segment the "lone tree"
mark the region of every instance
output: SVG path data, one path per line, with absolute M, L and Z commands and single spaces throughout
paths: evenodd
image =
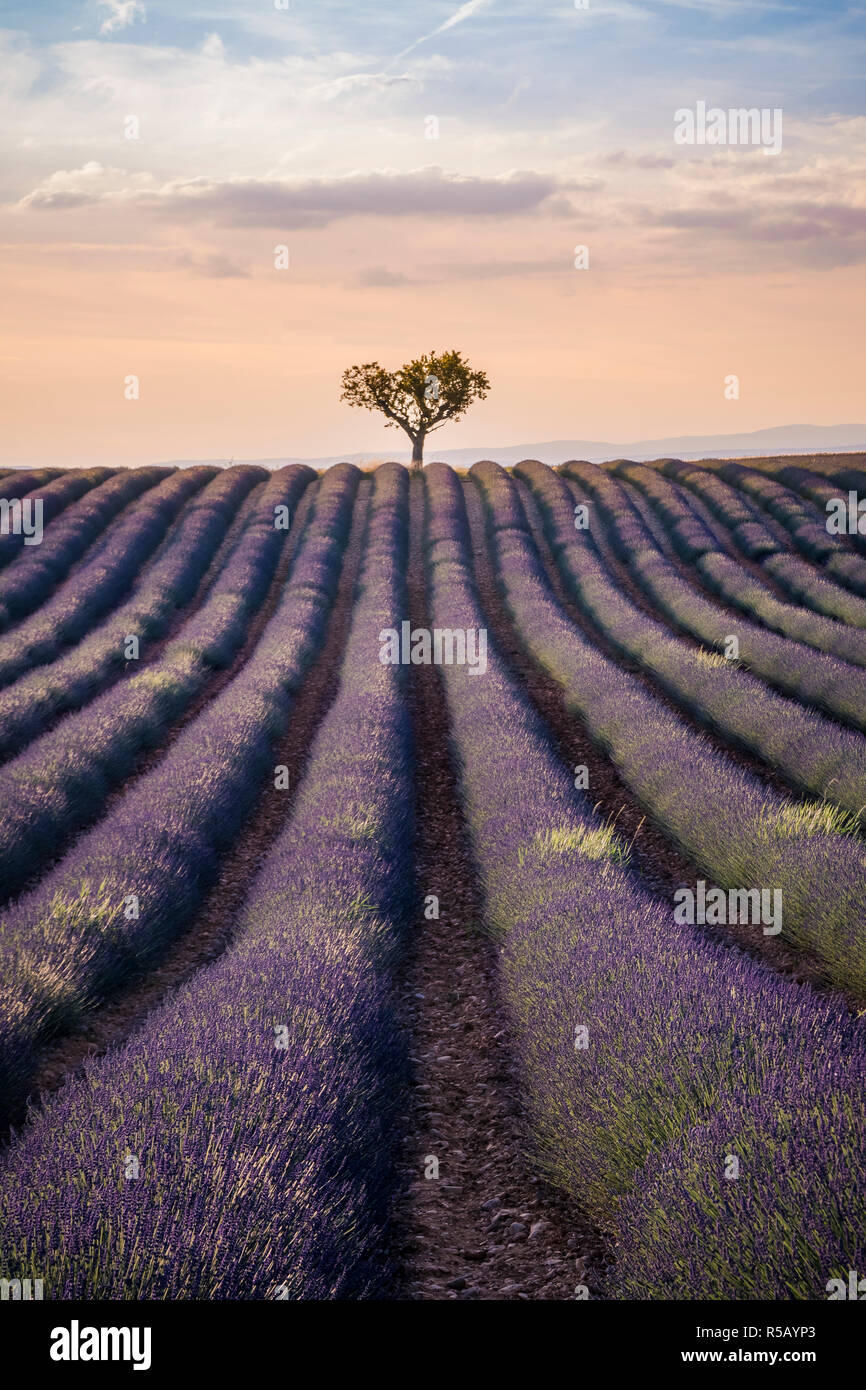
M 386 416 L 386 426 L 403 428 L 412 442 L 412 468 L 422 468 L 424 446 L 427 435 L 447 422 L 462 417 L 474 400 L 486 398 L 490 385 L 485 372 L 472 371 L 460 352 L 450 351 L 438 355 L 432 352 L 406 364 L 393 374 L 374 362 L 350 367 L 343 373 L 341 398 L 353 406 L 380 411 Z

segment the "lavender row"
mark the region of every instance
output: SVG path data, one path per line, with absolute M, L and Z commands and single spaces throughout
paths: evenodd
M 732 541 L 749 558 L 759 562 L 767 556 L 778 553 L 786 548 L 783 527 L 764 523 L 755 505 L 734 488 L 730 487 L 715 473 L 694 463 L 673 459 L 665 459 L 650 466 L 677 485 L 678 500 L 687 506 L 690 502 L 685 490 L 692 493 L 699 499 L 706 511 L 720 522 L 719 535 L 723 540 Z
M 52 719 L 87 702 L 129 666 L 127 637 L 137 638 L 140 657 L 148 642 L 162 636 L 178 608 L 190 599 L 225 539 L 239 507 L 263 475 L 257 470 L 239 469 L 220 472 L 181 509 L 179 500 L 189 496 L 189 484 L 171 498 L 171 508 L 180 515 L 133 587 L 133 594 L 71 650 L 25 674 L 0 694 L 0 759 L 22 750 L 26 742 L 38 736 Z M 105 580 L 98 601 L 104 605 L 112 586 L 118 582 L 129 588 L 129 575 L 123 572 L 123 533 L 110 541 L 110 565 L 105 565 Z M 69 619 L 75 625 L 81 613 L 74 579 L 59 603 L 46 605 L 44 613 L 54 612 L 65 630 Z M 148 504 L 149 498 L 137 506 L 129 521 L 137 539 L 153 548 L 159 536 L 148 535 L 158 518 L 140 510 Z M 96 580 L 103 567 L 97 557 L 88 568 L 89 577 Z M 127 568 L 132 568 L 136 547 L 133 543 Z
M 667 519 L 682 514 L 671 530 L 676 545 L 687 534 L 689 543 L 682 545 L 682 553 L 694 566 L 700 578 L 724 600 L 786 637 L 859 666 L 866 666 L 866 635 L 816 613 L 809 613 L 798 606 L 781 602 L 737 562 L 721 552 L 716 545 L 709 546 L 699 539 L 700 532 L 688 524 L 689 507 L 670 482 L 655 470 L 639 464 L 623 463 L 615 466 L 616 473 L 645 493 L 660 513 Z M 697 526 L 706 534 L 706 528 L 697 520 Z
M 66 471 L 56 478 L 25 495 L 40 502 L 42 525 L 46 527 L 69 506 L 90 490 L 100 485 L 112 476 L 113 470 L 102 467 Z M 7 565 L 25 545 L 25 532 L 11 530 L 0 536 L 0 567 Z
M 742 465 L 720 469 L 722 477 L 729 483 L 755 500 L 758 505 L 781 524 L 791 537 L 798 550 L 809 558 L 821 562 L 845 551 L 844 543 L 826 528 L 827 512 L 803 498 L 776 479 Z M 834 496 L 840 496 L 840 489 L 835 489 Z
M 816 1067 L 809 1058 L 800 1077 L 786 1064 L 776 1082 L 756 1095 L 737 1095 L 735 1075 L 724 1106 L 717 1115 L 709 1114 L 689 1132 L 687 1143 L 672 1143 L 653 1154 L 621 1208 L 622 1230 L 628 1230 L 610 1292 L 614 1298 L 682 1300 L 726 1297 L 735 1285 L 738 1299 L 826 1300 L 835 1284 L 849 1288 L 849 1270 L 862 1270 L 866 1243 L 862 1154 L 866 1138 L 862 1102 L 862 1062 L 852 1067 L 846 1054 L 834 1070 L 826 1030 L 819 1025 L 819 1038 L 813 1046 L 824 1054 Z M 783 1026 L 773 1027 L 765 1046 L 783 1045 Z
M 774 478 L 737 464 L 726 464 L 718 470 L 727 482 L 746 491 L 751 498 L 789 532 L 795 549 L 814 563 L 820 563 L 827 575 L 853 593 L 866 597 L 866 566 L 861 555 L 852 554 L 827 528 L 828 502 L 847 501 L 848 486 L 839 484 L 831 487 L 827 481 L 805 469 L 785 468 Z M 866 547 L 866 539 L 858 534 L 851 538 L 857 550 Z M 851 478 L 851 486 L 857 487 L 857 472 Z M 782 479 L 790 479 L 791 487 L 785 486 Z
M 60 470 L 47 468 L 28 470 L 13 470 L 4 474 L 0 483 L 0 496 L 7 500 L 22 498 L 29 493 L 38 496 L 39 489 L 43 488 L 56 479 L 60 474 Z
M 0 577 L 0 631 L 20 619 L 39 605 L 115 516 L 148 489 L 153 487 L 167 476 L 167 470 L 154 467 L 121 470 L 70 506 L 50 529 L 40 545 L 19 555 Z
M 643 469 L 641 465 L 628 460 L 620 460 L 610 465 L 609 469 L 596 469 L 605 477 L 608 471 L 620 479 L 639 486 L 664 524 L 666 534 L 677 553 L 689 564 L 695 564 L 702 556 L 720 549 L 720 542 L 713 530 L 677 494 L 674 488 L 656 469 Z M 587 465 L 570 461 L 563 466 L 565 472 L 584 476 Z
M 575 599 L 618 650 L 639 663 L 680 704 L 737 747 L 753 752 L 800 793 L 836 805 L 866 827 L 866 741 L 859 735 L 769 690 L 763 683 L 735 664 L 675 639 L 663 625 L 651 619 L 620 593 L 596 551 L 587 529 L 575 529 L 572 496 L 565 483 L 548 467 L 527 461 L 514 471 L 528 484 L 540 506 L 553 555 Z
M 164 539 L 167 529 L 187 501 L 218 473 L 215 467 L 179 470 L 142 497 L 136 505 L 109 526 L 93 552 L 37 611 L 0 639 L 0 688 L 9 685 L 27 670 L 52 660 L 66 647 L 76 642 L 133 587 L 140 567 Z
M 272 739 L 285 725 L 293 696 L 320 641 L 338 582 L 340 553 L 349 529 L 358 473 L 347 465 L 328 470 L 319 486 L 312 514 L 278 605 L 251 657 L 233 681 L 185 728 L 157 767 L 138 780 L 95 827 L 79 838 L 66 857 L 7 913 L 0 934 L 0 1097 L 4 1111 L 26 1093 L 42 1042 L 73 1027 L 120 983 L 150 968 L 171 940 L 182 934 L 217 874 L 221 855 L 231 844 L 253 804 L 270 763 Z
M 0 828 L 0 879 L 4 894 L 11 896 L 35 877 L 81 827 L 96 820 L 110 791 L 132 772 L 143 749 L 156 745 L 205 685 L 216 667 L 228 665 L 243 642 L 252 614 L 265 597 L 274 572 L 285 531 L 276 529 L 282 508 L 290 515 L 311 474 L 304 466 L 288 466 L 255 489 L 242 506 L 242 535 L 202 605 L 165 649 L 159 660 L 136 676 L 117 683 L 78 712 L 67 717 L 0 770 L 0 801 L 7 809 Z
M 866 633 L 852 629 L 841 622 L 776 599 L 763 585 L 728 556 L 717 553 L 704 556 L 697 563 L 696 568 L 705 581 L 727 601 L 783 636 L 858 667 L 866 666 Z
M 829 579 L 816 574 L 811 566 L 785 552 L 770 557 L 765 561 L 763 567 L 774 581 L 780 584 L 795 598 L 830 617 L 859 628 L 866 628 L 866 601 Z M 845 555 L 843 559 L 857 562 L 853 555 Z M 866 595 L 866 582 L 861 590 Z
M 866 732 L 866 710 L 864 706 L 864 678 L 862 670 L 722 611 L 681 577 L 667 560 L 624 485 L 599 468 L 588 464 L 570 463 L 564 467 L 564 477 L 576 481 L 594 497 L 610 525 L 615 551 L 656 605 L 674 623 L 714 649 L 724 651 L 729 636 L 736 636 L 739 650 L 737 658 L 747 669 L 806 706 L 818 709 L 860 732 Z
M 663 472 L 670 475 L 700 498 L 723 523 L 741 550 L 759 563 L 769 577 L 816 613 L 858 628 L 866 628 L 866 602 L 819 573 L 814 566 L 789 553 L 786 542 L 776 539 L 750 502 L 713 471 L 671 461 L 660 466 Z M 800 624 L 790 616 L 787 605 L 782 606 L 755 590 L 755 612 L 768 624 L 793 636 L 819 644 L 814 635 L 832 638 L 835 630 L 823 624 L 815 625 L 806 614 L 800 614 Z M 856 638 L 856 651 L 861 654 L 866 648 L 862 639 Z
M 856 471 L 849 483 L 838 482 L 834 485 L 828 476 L 815 471 L 805 464 L 815 461 L 807 459 L 798 461 L 796 465 L 788 463 L 782 466 L 776 460 L 762 461 L 749 461 L 749 471 L 764 476 L 768 470 L 772 472 L 773 480 L 786 488 L 785 501 L 791 504 L 808 503 L 815 509 L 807 514 L 810 518 L 821 521 L 826 530 L 826 519 L 829 513 L 828 503 L 835 505 L 851 487 L 862 487 L 863 474 Z M 735 486 L 740 484 L 739 465 L 727 466 L 723 464 L 720 468 L 720 474 Z M 850 543 L 861 552 L 866 550 L 866 537 L 858 533 L 849 536 Z M 754 488 L 752 493 L 763 506 L 767 506 Z
M 393 1273 L 385 1235 L 396 1105 L 405 1060 L 393 1013 L 389 982 L 411 895 L 411 734 L 403 695 L 402 668 L 379 663 L 377 634 L 404 613 L 407 482 L 405 470 L 387 464 L 376 471 L 360 586 L 338 694 L 315 739 L 293 814 L 251 886 L 230 950 L 159 1008 L 129 1043 L 97 1063 L 32 1119 L 0 1171 L 4 1266 L 22 1278 L 35 1269 L 53 1298 L 354 1299 L 387 1295 Z
M 623 781 L 654 820 L 706 877 L 726 890 L 755 889 L 779 890 L 783 905 L 782 933 L 789 941 L 814 951 L 829 979 L 866 993 L 866 849 L 859 837 L 833 833 L 839 818 L 832 808 L 814 803 L 801 805 L 774 793 L 758 778 L 741 770 L 685 725 L 623 669 L 602 656 L 571 623 L 551 594 L 525 520 L 512 521 L 515 485 L 497 464 L 476 464 L 470 473 L 479 484 L 494 521 L 494 546 L 507 605 L 529 651 L 564 689 L 566 702 L 613 761 Z
M 644 1178 L 654 1164 L 673 1188 L 676 1175 L 698 1169 L 707 1190 L 702 1235 L 712 1223 L 717 1249 L 676 1291 L 684 1298 L 767 1297 L 824 1298 L 827 1277 L 864 1263 L 863 1168 L 847 1166 L 839 1156 L 856 1153 L 866 1134 L 862 1092 L 866 1061 L 862 1030 L 844 1011 L 675 921 L 628 870 L 622 846 L 558 763 L 533 713 L 508 679 L 494 650 L 483 679 L 473 679 L 466 667 L 443 667 L 467 815 L 490 923 L 501 939 L 501 976 L 540 1167 L 619 1242 L 620 1294 L 657 1298 L 670 1296 L 669 1259 L 688 1261 L 699 1242 L 689 1225 L 653 1226 L 658 1200 Z M 425 471 L 431 507 L 429 562 L 434 622 L 446 626 L 479 624 L 461 490 L 453 472 L 435 463 Z M 780 1094 L 796 1119 L 798 1144 L 788 1147 L 780 1130 L 763 1132 L 772 1152 L 773 1182 L 757 1183 L 749 1166 L 747 1108 L 771 1109 Z M 838 1122 L 834 1145 L 810 1104 L 814 1089 L 833 1096 Z M 742 1186 L 725 1180 L 725 1154 L 742 1153 Z M 715 1120 L 725 1136 L 696 1150 L 696 1139 Z M 809 1203 L 788 1200 L 806 1186 Z M 748 1253 L 758 1242 L 761 1259 L 749 1264 Z M 844 1228 L 837 1221 L 842 1206 L 849 1212 Z
M 127 638 L 137 637 L 140 655 L 147 655 L 148 645 L 163 636 L 180 607 L 190 599 L 211 567 L 221 568 L 233 544 L 234 521 L 240 524 L 244 510 L 255 504 L 254 492 L 264 487 L 264 470 L 239 468 L 221 471 L 188 504 L 134 587 L 132 596 L 76 646 L 53 661 L 25 675 L 0 694 L 0 761 L 18 754 L 60 716 L 87 704 L 133 665 L 128 656 Z M 300 465 L 291 466 L 306 479 L 312 478 L 312 471 Z

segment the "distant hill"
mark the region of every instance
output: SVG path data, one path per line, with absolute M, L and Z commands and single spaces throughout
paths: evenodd
M 553 465 L 572 458 L 598 462 L 625 457 L 641 460 L 670 456 L 684 458 L 755 456 L 764 455 L 855 451 L 866 450 L 866 424 L 853 423 L 830 426 L 793 424 L 728 435 L 691 435 L 642 440 L 625 443 L 573 439 L 504 446 L 481 446 L 437 451 L 435 442 L 427 446 L 427 461 L 440 460 L 457 467 L 467 467 L 480 459 L 489 458 L 507 466 L 531 457 Z M 406 463 L 411 459 L 409 450 L 396 449 L 388 452 L 367 452 L 310 458 L 286 457 L 258 459 L 235 459 L 234 462 L 251 462 L 272 468 L 303 461 L 318 470 L 342 461 L 364 464 L 387 458 Z M 227 460 L 187 460 L 166 460 L 175 466 L 222 462 Z

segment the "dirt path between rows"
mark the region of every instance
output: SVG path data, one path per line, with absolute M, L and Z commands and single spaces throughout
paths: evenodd
M 698 872 L 672 845 L 636 801 L 605 752 L 595 742 L 583 722 L 567 709 L 563 687 L 538 664 L 522 641 L 508 611 L 487 537 L 486 519 L 480 492 L 472 477 L 462 481 L 470 527 L 476 582 L 487 625 L 512 677 L 523 687 L 546 727 L 555 749 L 568 769 L 584 764 L 588 770 L 589 796 L 616 825 L 623 838 L 629 842 L 646 884 L 658 895 L 669 899 L 675 887 L 695 884 Z M 589 638 L 586 620 L 579 615 L 575 624 Z
M 667 536 L 660 532 L 660 524 L 650 526 L 652 515 L 648 502 L 630 484 L 622 483 L 632 505 L 657 542 L 661 554 L 683 581 L 703 599 L 719 610 L 731 622 L 731 631 L 736 632 L 736 623 L 747 622 L 756 629 L 762 629 L 778 640 L 805 647 L 819 657 L 823 653 L 763 625 L 725 602 L 702 582 L 698 574 L 676 552 Z M 669 629 L 677 639 L 706 650 L 712 650 L 711 645 L 696 639 L 686 627 L 679 625 L 658 606 L 649 591 L 637 587 L 637 580 L 631 581 L 642 597 L 644 610 Z M 745 663 L 744 670 L 774 693 L 779 698 L 804 708 L 811 708 L 771 679 Z M 580 481 L 566 475 L 560 475 L 576 500 L 596 505 L 593 497 Z M 859 729 L 823 709 L 817 709 L 817 713 L 824 719 L 842 729 L 859 733 Z M 608 552 L 625 575 L 631 576 L 631 572 L 621 562 L 616 560 L 611 547 Z M 792 790 L 786 794 L 794 796 L 798 795 Z
M 708 517 L 713 520 L 720 541 L 726 553 L 768 588 L 776 599 L 789 606 L 800 607 L 833 621 L 843 622 L 799 600 L 767 570 L 762 562 L 749 556 L 735 536 L 732 528 L 718 518 L 706 502 L 694 491 L 693 486 L 676 480 L 678 494 L 683 504 L 691 506 L 696 515 L 708 525 Z M 835 585 L 845 593 L 856 595 L 858 590 L 849 589 L 840 579 L 825 573 L 821 563 L 799 549 L 790 531 L 750 494 L 729 483 L 739 494 L 741 501 L 751 508 L 756 521 L 766 529 L 783 548 L 783 552 L 810 569 L 814 577 Z M 850 544 L 851 538 L 843 533 L 838 537 L 850 553 L 857 554 L 857 547 Z M 811 519 L 820 527 L 825 519 L 819 513 Z M 763 623 L 763 619 L 753 614 L 753 621 Z M 779 631 L 764 623 L 770 631 Z
M 288 788 L 275 790 L 272 778 L 267 779 L 251 816 L 223 860 L 220 873 L 190 927 L 172 947 L 161 965 L 143 980 L 121 994 L 90 1018 L 85 1030 L 62 1041 L 46 1052 L 34 1089 L 40 1094 L 50 1093 L 89 1056 L 98 1054 L 126 1039 L 165 998 L 196 971 L 221 954 L 231 942 L 233 926 L 253 878 L 291 814 L 317 729 L 336 697 L 343 654 L 350 627 L 372 483 L 363 479 L 359 484 L 349 538 L 345 549 L 337 593 L 328 619 L 324 639 L 290 707 L 287 727 L 272 747 L 274 764 L 288 767 Z M 259 636 L 266 620 L 259 611 L 254 627 Z M 279 597 L 280 587 L 271 595 L 268 617 Z M 280 568 L 282 585 L 289 558 L 284 555 Z M 308 489 L 304 495 L 308 509 L 314 489 Z
M 161 730 L 158 743 L 141 747 L 134 769 L 118 784 L 114 786 L 90 818 L 79 825 L 71 835 L 57 844 L 56 851 L 51 857 L 41 860 L 32 878 L 16 891 L 15 898 L 20 898 L 35 887 L 69 851 L 74 841 L 107 816 L 122 797 L 165 757 L 182 732 L 202 711 L 237 675 L 252 655 L 264 629 L 275 611 L 295 555 L 315 494 L 315 486 L 309 486 L 303 495 L 297 508 L 265 598 L 251 619 L 243 642 L 228 665 L 214 670 L 199 691 L 170 724 Z M 0 909 L 9 902 L 0 894 Z M 164 649 L 167 637 L 159 645 Z
M 497 989 L 496 948 L 479 929 L 483 908 L 452 759 L 445 693 L 436 666 L 410 666 L 409 702 L 416 745 L 416 861 L 419 910 L 415 934 L 398 981 L 402 1015 L 410 1046 L 412 1083 L 400 1172 L 403 1181 L 394 1209 L 396 1255 L 402 1278 L 395 1296 L 417 1300 L 571 1300 L 579 1283 L 594 1293 L 608 1258 L 603 1242 L 575 1207 L 534 1175 L 526 1156 L 529 1138 L 523 1125 L 518 1083 L 511 1064 L 506 1018 Z M 430 627 L 424 555 L 424 481 L 413 478 L 410 491 L 409 617 L 414 627 Z M 421 904 L 429 893 L 439 897 L 439 920 L 424 920 Z M 430 1160 L 438 1161 L 438 1177 L 424 1176 Z
M 228 686 L 250 659 L 280 600 L 315 498 L 316 484 L 306 489 L 297 506 L 265 598 L 250 620 L 244 640 L 227 666 L 215 670 L 203 687 L 168 729 L 159 744 L 143 753 L 134 773 L 109 795 L 106 810 L 125 793 L 131 784 L 152 769 L 163 758 L 182 732 L 222 690 Z M 163 649 L 171 639 L 167 636 L 160 644 Z
M 736 538 L 732 527 L 714 512 L 712 508 L 691 485 L 663 474 L 671 485 L 680 503 L 692 511 L 718 541 L 724 554 L 738 564 L 764 587 L 780 602 L 791 604 L 791 599 L 784 589 L 763 567 L 760 562 L 747 554 Z M 755 523 L 763 525 L 763 519 L 745 495 L 740 500 L 751 510 Z M 755 616 L 756 623 L 762 621 Z
M 78 712 L 123 680 L 129 680 L 159 660 L 168 644 L 177 636 L 183 626 L 201 606 L 238 541 L 248 516 L 253 497 L 265 482 L 254 486 L 243 502 L 215 551 L 191 598 L 169 618 L 167 627 L 162 636 L 146 642 L 139 661 L 128 662 L 107 672 L 87 693 L 81 701 L 58 710 L 23 746 L 7 753 L 0 753 L 0 767 L 26 751 L 30 745 L 56 728 L 65 717 Z M 153 556 L 142 569 L 139 579 L 143 578 L 154 561 Z M 61 655 L 68 655 L 74 648 L 74 644 Z M 82 640 L 93 635 L 94 628 Z M 112 615 L 107 614 L 104 621 L 109 621 Z M 162 551 L 164 543 L 158 549 Z
M 755 628 L 765 626 L 755 617 L 750 618 L 740 609 L 728 601 L 704 581 L 697 571 L 682 558 L 670 539 L 665 523 L 655 510 L 651 501 L 636 484 L 612 472 L 611 477 L 619 483 L 637 515 L 653 536 L 663 556 L 688 585 L 732 621 L 750 621 Z M 567 474 L 562 474 L 563 479 L 577 498 L 582 501 L 592 501 L 592 495 L 581 481 Z
M 707 650 L 706 645 L 691 633 L 678 627 L 674 620 L 655 606 L 650 595 L 639 585 L 628 566 L 617 555 L 608 528 L 613 529 L 600 502 L 583 482 L 564 474 L 558 474 L 559 478 L 569 494 L 578 502 L 588 505 L 592 519 L 589 535 L 611 579 L 627 598 L 649 618 L 664 627 L 675 639 L 696 650 Z M 528 522 L 533 522 L 526 504 L 527 497 L 535 498 L 531 486 L 518 476 L 512 476 L 522 499 Z M 650 531 L 653 540 L 660 544 L 658 536 Z
M 629 655 L 621 652 L 572 596 L 556 563 L 546 536 L 538 504 L 527 485 L 515 479 L 527 522 L 553 594 L 569 619 L 600 652 L 639 682 L 650 696 L 669 711 L 680 722 L 743 771 L 757 778 L 778 794 L 800 801 L 808 799 L 787 783 L 778 772 L 749 750 L 728 740 L 698 715 L 679 703 L 643 665 Z M 628 571 L 617 562 L 595 527 L 592 539 L 613 583 L 621 587 L 626 597 L 635 603 L 634 586 L 628 583 Z M 641 604 L 641 609 L 655 621 L 654 615 Z
M 582 720 L 566 708 L 563 688 L 541 668 L 524 644 L 507 610 L 486 538 L 486 522 L 480 493 L 472 478 L 463 481 L 471 530 L 477 582 L 486 621 L 499 651 L 545 723 L 553 745 L 569 769 L 582 763 L 588 767 L 590 795 L 601 813 L 616 823 L 619 832 L 631 844 L 633 856 L 644 885 L 672 910 L 673 889 L 684 885 L 694 888 L 698 877 L 704 877 L 648 816 L 621 777 L 605 751 L 593 739 Z M 750 955 L 785 976 L 841 1000 L 853 1013 L 862 1010 L 862 1002 L 853 993 L 829 986 L 819 959 L 806 950 L 794 949 L 779 937 L 757 936 L 749 925 L 729 924 L 724 927 L 703 926 L 699 930 L 710 939 Z M 575 605 L 568 605 L 567 616 L 593 641 L 587 620 Z
M 192 595 L 169 619 L 162 635 L 152 640 L 145 639 L 139 661 L 135 663 L 126 662 L 120 673 L 120 678 L 130 678 L 142 669 L 157 662 L 167 647 L 180 633 L 184 625 L 201 608 L 239 541 L 262 490 L 268 485 L 265 480 L 253 486 L 240 505 L 204 571 Z

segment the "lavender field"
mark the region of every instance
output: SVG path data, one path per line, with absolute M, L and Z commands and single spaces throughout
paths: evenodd
M 866 454 L 724 460 L 450 466 L 149 468 L 12 471 L 0 476 L 0 1284 L 5 1297 L 98 1300 L 843 1300 L 866 1274 L 866 516 Z

